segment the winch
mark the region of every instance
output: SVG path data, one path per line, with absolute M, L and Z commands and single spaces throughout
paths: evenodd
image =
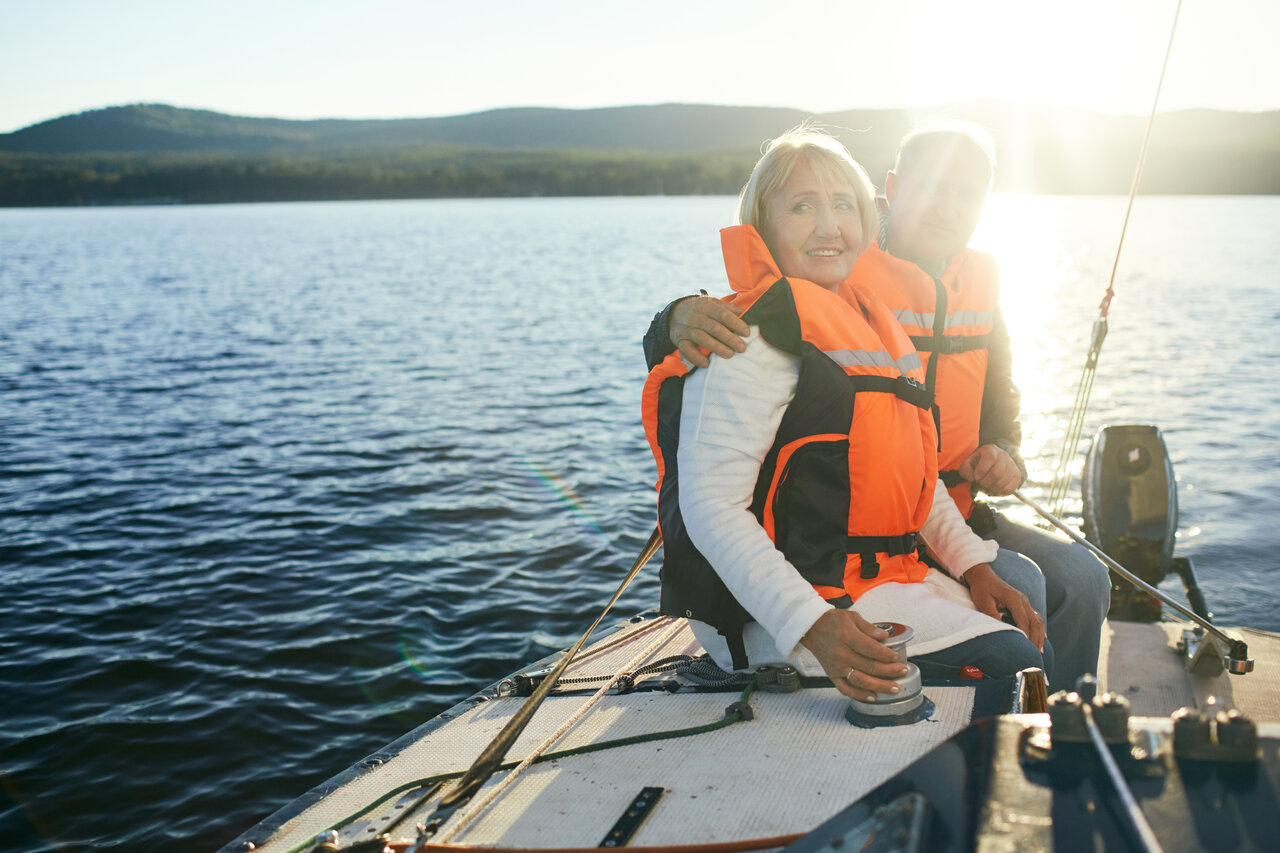
M 935 710 L 934 704 L 924 695 L 919 668 L 908 660 L 907 646 L 914 636 L 914 631 L 911 627 L 895 622 L 879 622 L 875 626 L 889 632 L 889 637 L 883 642 L 897 653 L 899 660 L 907 666 L 907 672 L 893 681 L 899 686 L 899 693 L 877 693 L 873 701 L 851 699 L 845 714 L 846 719 L 854 725 L 865 728 L 884 726 L 911 724 L 929 718 Z

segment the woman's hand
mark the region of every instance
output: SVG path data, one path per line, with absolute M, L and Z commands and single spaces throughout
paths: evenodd
M 998 620 L 1002 618 L 1000 612 L 1002 608 L 1008 610 L 1017 626 L 1042 653 L 1046 635 L 1043 617 L 1033 609 L 1025 595 L 998 577 L 989 564 L 983 563 L 972 567 L 963 573 L 963 578 L 968 585 L 973 602 L 981 612 Z
M 710 365 L 707 351 L 729 359 L 735 352 L 743 352 L 746 348 L 745 338 L 750 335 L 750 329 L 739 317 L 743 310 L 711 297 L 699 296 L 681 300 L 671 311 L 668 321 L 669 337 L 685 359 L 696 367 L 704 368 Z
M 874 625 L 852 610 L 831 609 L 818 619 L 799 642 L 816 657 L 840 694 L 863 701 L 874 701 L 876 693 L 897 693 L 900 687 L 892 679 L 904 675 L 908 668 L 898 660 L 897 653 L 880 641 L 888 638 L 889 632 Z

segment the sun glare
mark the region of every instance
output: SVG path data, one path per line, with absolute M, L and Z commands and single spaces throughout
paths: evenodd
M 1127 4 L 1091 2 L 1074 6 L 1068 15 L 1060 5 L 997 0 L 984 5 L 980 26 L 975 26 L 974 8 L 966 4 L 914 9 L 916 47 L 910 67 L 895 70 L 912 75 L 919 90 L 931 92 L 935 103 L 971 101 L 977 99 L 1002 99 L 1016 102 L 1086 106 L 1106 112 L 1141 113 L 1151 101 L 1173 17 L 1174 0 L 1143 0 Z M 956 34 L 964 34 L 965 62 L 954 61 Z M 894 8 L 893 14 L 911 19 L 913 12 Z
M 1028 493 L 1035 497 L 1037 485 L 1050 482 L 1061 451 L 1094 326 L 1114 258 L 1118 228 L 1123 219 L 1126 198 L 1117 196 L 1095 197 L 995 194 L 989 199 L 971 246 L 996 256 L 1001 270 L 1001 307 L 1011 339 L 1015 383 L 1021 391 L 1022 454 L 1027 463 L 1030 482 Z M 1108 387 L 1096 387 L 1091 395 L 1094 404 L 1104 404 L 1108 397 Z M 1084 457 L 1078 456 L 1071 465 L 1077 474 Z
M 1063 437 L 1064 413 L 1070 408 L 1083 337 L 1088 331 L 1063 329 L 1062 297 L 1077 281 L 1078 271 L 1066 239 L 1065 210 L 1059 198 L 999 193 L 990 199 L 971 245 L 996 256 L 1001 267 L 1001 304 L 1014 352 L 1014 379 L 1022 394 L 1023 451 L 1032 480 L 1042 481 L 1053 475 L 1046 467 L 1057 453 Z

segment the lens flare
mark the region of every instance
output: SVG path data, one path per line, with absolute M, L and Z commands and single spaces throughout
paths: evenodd
M 569 513 L 574 516 L 586 527 L 603 537 L 604 532 L 596 519 L 586 507 L 571 485 L 561 477 L 543 465 L 521 453 L 520 459 L 536 480 L 548 490 L 567 508 Z

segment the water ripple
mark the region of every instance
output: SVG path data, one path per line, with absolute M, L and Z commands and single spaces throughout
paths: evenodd
M 733 199 L 600 199 L 237 206 L 0 212 L 0 579 L 0 683 L 8 709 L 0 736 L 0 835 L 16 850 L 216 848 L 282 804 L 491 681 L 574 640 L 611 593 L 653 527 L 653 466 L 639 425 L 640 337 L 654 310 L 670 298 L 723 280 L 714 233 L 732 217 Z M 1219 617 L 1278 629 L 1272 564 L 1280 397 L 1275 382 L 1237 382 L 1240 372 L 1266 376 L 1280 360 L 1274 335 L 1232 336 L 1234 317 L 1183 310 L 1202 301 L 1205 281 L 1261 319 L 1279 316 L 1270 235 L 1233 243 L 1230 276 L 1210 260 L 1188 263 L 1156 238 L 1179 233 L 1177 244 L 1204 245 L 1206 221 L 1234 236 L 1275 218 L 1276 199 L 1164 200 L 1139 218 L 1096 393 L 1096 423 L 1159 418 L 1179 471 L 1184 526 L 1178 549 L 1193 557 Z M 1055 455 L 1097 294 L 1089 286 L 1108 271 L 1112 199 L 1023 199 L 993 201 L 987 224 L 1013 221 L 1002 245 L 1008 306 L 1033 305 L 1016 330 L 1031 454 Z M 656 572 L 644 573 L 618 606 L 625 615 L 657 601 Z M 1228 337 L 1241 343 L 1234 360 L 1179 356 Z M 619 219 L 631 240 L 600 239 L 603 217 Z M 1041 289 L 1019 294 L 1020 275 Z

